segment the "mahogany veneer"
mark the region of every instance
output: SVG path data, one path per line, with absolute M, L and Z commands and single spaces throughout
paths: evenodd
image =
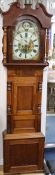
M 3 149 L 4 157 L 3 155 L 4 161 L 4 174 L 7 175 L 13 175 L 17 173 L 38 172 L 43 172 L 44 170 L 44 165 L 43 167 L 44 159 L 44 137 L 42 133 L 41 132 L 41 108 L 42 90 L 43 72 L 44 66 L 45 68 L 48 64 L 47 60 L 48 56 L 48 42 L 49 44 L 48 37 L 48 30 L 46 34 L 46 29 L 50 29 L 51 19 L 51 15 L 49 15 L 46 11 L 45 7 L 41 4 L 38 5 L 35 10 L 31 9 L 31 5 L 26 5 L 25 9 L 20 9 L 20 7 L 18 7 L 18 1 L 11 6 L 11 7 L 9 11 L 5 13 L 3 13 L 3 27 L 4 31 L 3 44 L 3 53 L 4 57 L 3 59 L 3 63 L 7 68 L 7 132 L 3 133 Z M 14 60 L 13 57 L 13 52 L 12 48 L 13 40 L 13 30 L 16 26 L 17 22 L 25 18 L 32 19 L 33 19 L 34 22 L 38 24 L 38 28 L 40 33 L 39 59 L 37 60 L 23 59 L 25 60 Z M 38 47 L 37 44 L 36 47 Z
M 4 170 L 5 174 L 12 174 L 10 173 L 15 174 L 19 172 L 20 173 L 36 172 L 43 172 L 43 166 L 44 150 L 43 151 L 44 143 L 44 138 L 43 134 L 39 133 L 28 133 L 30 134 L 26 133 L 27 134 L 23 133 L 25 134 L 4 134 L 4 141 L 3 139 L 4 145 Z

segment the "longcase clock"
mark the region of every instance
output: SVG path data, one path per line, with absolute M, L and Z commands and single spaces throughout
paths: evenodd
M 31 9 L 31 5 L 26 5 L 24 9 L 20 9 L 20 7 L 18 7 L 18 3 L 14 3 L 10 9 L 7 13 L 3 13 L 3 27 L 4 31 L 3 44 L 3 53 L 4 57 L 3 62 L 4 66 L 6 66 L 7 70 L 7 129 L 5 133 L 4 131 L 3 137 L 4 147 L 3 145 L 4 151 L 4 174 L 11 174 L 33 172 L 43 172 L 44 170 L 43 166 L 44 162 L 44 137 L 42 133 L 41 132 L 41 107 L 42 87 L 43 71 L 44 67 L 48 65 L 47 59 L 48 53 L 48 30 L 50 26 L 51 22 L 51 15 L 49 15 L 46 11 L 45 7 L 41 4 L 38 5 L 35 10 Z

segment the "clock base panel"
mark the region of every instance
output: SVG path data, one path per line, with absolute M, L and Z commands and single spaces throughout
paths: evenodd
M 43 153 L 44 147 L 44 138 L 43 134 L 39 132 L 40 133 L 31 133 L 15 134 L 8 134 L 4 132 L 3 134 L 4 154 L 4 175 L 9 175 L 13 174 L 13 175 L 17 173 L 28 173 L 33 172 L 31 173 L 38 172 L 42 172 L 44 171 L 43 164 L 44 156 L 43 158 L 44 152 Z

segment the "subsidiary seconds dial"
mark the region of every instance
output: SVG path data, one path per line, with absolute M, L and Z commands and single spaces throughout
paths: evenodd
M 40 37 L 37 25 L 32 21 L 30 20 L 24 20 L 20 22 L 19 22 L 16 27 L 14 32 L 13 33 L 13 59 L 16 60 L 21 60 L 28 59 L 26 60 L 30 59 L 30 60 L 32 59 L 37 60 L 39 57 L 39 53 L 40 41 Z

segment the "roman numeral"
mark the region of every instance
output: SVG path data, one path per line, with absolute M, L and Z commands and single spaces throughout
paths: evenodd
M 22 55 L 22 53 L 20 53 L 19 56 L 20 58 Z
M 20 36 L 22 38 L 23 38 L 21 33 Z
M 33 52 L 36 53 L 36 51 L 37 50 L 33 49 Z
M 25 53 L 25 57 L 26 59 L 26 55 Z
M 25 37 L 28 37 L 28 33 L 25 33 Z
M 18 52 L 19 49 L 16 49 L 15 52 Z
M 38 47 L 38 45 L 35 45 L 35 47 Z
M 12 45 L 15 47 L 17 47 L 17 45 Z

